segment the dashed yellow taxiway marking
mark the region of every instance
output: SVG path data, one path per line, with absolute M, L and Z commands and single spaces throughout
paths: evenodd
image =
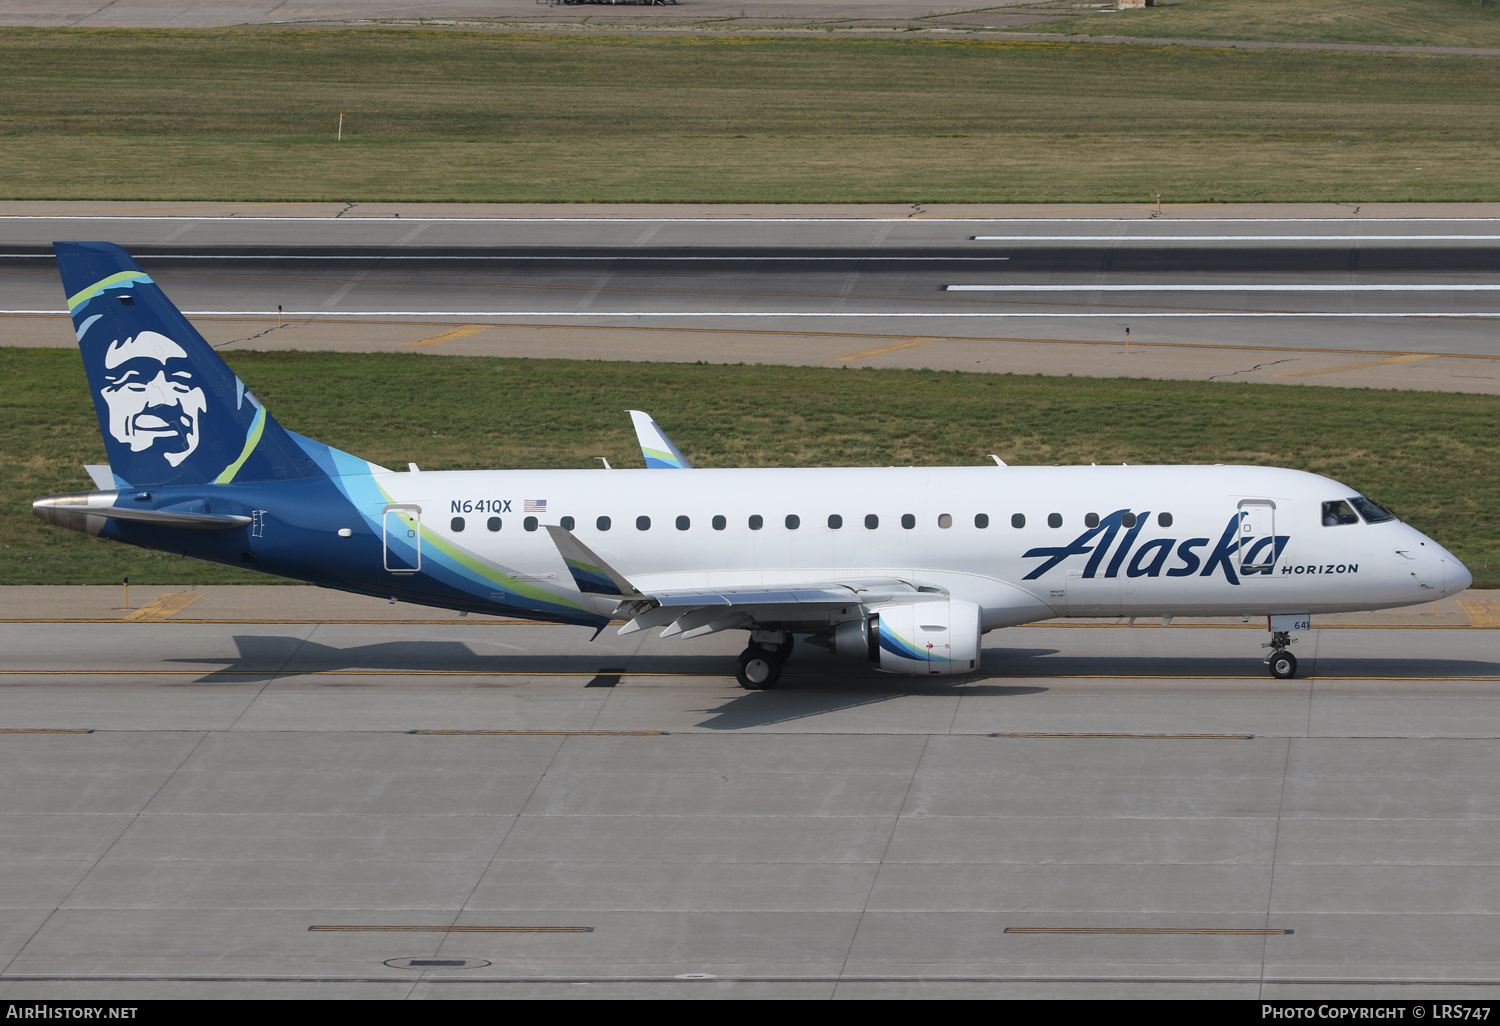
M 1311 370 L 1288 372 L 1275 375 L 1280 378 L 1299 378 L 1322 375 L 1355 371 L 1386 365 L 1408 363 L 1432 358 L 1433 354 L 1404 354 L 1386 358 Z
M 406 343 L 401 343 L 402 347 L 412 348 L 433 346 L 463 338 L 485 330 L 492 325 L 469 324 L 432 336 Z
M 477 925 L 473 926 L 375 925 L 313 925 L 308 928 L 309 932 L 398 932 L 402 933 L 431 932 L 462 934 L 513 933 L 593 933 L 595 928 L 590 926 L 491 926 Z
M 655 730 L 605 730 L 521 729 L 467 730 L 415 729 L 407 732 L 414 735 L 465 736 L 506 736 L 510 735 L 527 736 L 665 736 L 670 732 Z
M 1290 929 L 1264 928 L 1092 928 L 1085 927 L 1008 927 L 1003 931 L 1008 934 L 1077 935 L 1211 935 L 1234 936 L 1275 936 L 1290 935 L 1295 932 Z
M 201 593 L 174 593 L 161 596 L 123 617 L 128 621 L 151 621 L 168 619 L 197 600 L 203 597 Z
M 999 738 L 1038 739 L 1119 739 L 1142 740 L 1253 740 L 1254 734 L 1160 734 L 1138 733 L 1061 733 L 1015 732 L 1013 733 L 992 733 L 988 736 Z
M 836 361 L 848 362 L 886 354 L 906 349 L 925 346 L 944 339 L 936 337 L 922 337 L 911 339 L 886 346 L 832 358 Z
M 1476 627 L 1500 627 L 1500 601 L 1471 599 L 1459 599 L 1458 604 Z

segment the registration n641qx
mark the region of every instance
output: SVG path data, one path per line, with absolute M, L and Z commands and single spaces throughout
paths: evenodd
M 1270 673 L 1291 678 L 1298 667 L 1289 645 L 1315 614 L 1409 605 L 1451 595 L 1469 586 L 1471 575 L 1449 551 L 1336 480 L 1293 470 L 1248 466 L 1005 467 L 728 469 L 695 469 L 648 415 L 632 411 L 648 467 L 642 470 L 394 472 L 282 428 L 124 249 L 103 242 L 70 242 L 54 247 L 110 464 L 89 469 L 98 490 L 37 499 L 33 512 L 53 524 L 95 536 L 374 596 L 451 609 L 603 628 L 619 620 L 622 635 L 652 628 L 684 640 L 730 629 L 749 633 L 737 676 L 746 689 L 773 687 L 796 636 L 895 674 L 979 673 L 982 635 L 994 629 L 1058 617 L 1245 615 L 1267 618 Z

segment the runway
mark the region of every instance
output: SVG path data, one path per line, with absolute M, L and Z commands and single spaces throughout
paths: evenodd
M 0 951 L 0 996 L 694 997 L 1101 996 L 1492 998 L 1500 984 L 1495 943 L 1500 806 L 1496 801 L 1500 604 L 1493 592 L 1392 613 L 1333 618 L 1301 643 L 1306 679 L 1273 681 L 1257 663 L 1264 631 L 1232 621 L 1142 625 L 1055 623 L 987 635 L 982 675 L 940 682 L 871 676 L 813 649 L 800 648 L 776 692 L 743 693 L 728 675 L 734 640 L 677 641 L 458 617 L 300 588 L 134 589 L 130 614 L 114 588 L 11 588 L 0 594 Z
M 1237 620 L 1036 624 L 986 635 L 981 674 L 938 682 L 876 676 L 802 645 L 775 692 L 742 692 L 731 677 L 738 637 L 672 640 L 471 618 L 296 587 L 130 590 L 60 587 L 0 589 L 0 997 L 1100 997 L 1492 999 L 1500 987 L 1497 770 L 1500 593 L 1471 593 L 1433 606 L 1324 620 L 1296 648 L 1304 677 L 1277 682 L 1260 665 L 1265 631 Z M 339 205 L 274 214 L 231 207 L 126 211 L 11 203 L 0 211 L 0 329 L 5 345 L 74 345 L 47 246 L 52 238 L 107 238 L 128 246 L 217 346 L 955 368 L 1497 391 L 1500 210 L 1277 210 L 1249 224 L 1243 210 L 1178 211 L 1170 227 L 1146 211 L 824 211 L 480 211 L 394 209 L 348 221 Z M 1017 289 L 964 294 L 951 284 Z
M 124 244 L 216 342 L 255 348 L 409 348 L 471 354 L 925 366 L 952 369 L 1282 380 L 1477 391 L 1499 391 L 1500 209 L 1365 211 L 1356 217 L 1294 207 L 1251 218 L 1238 208 L 1181 210 L 1160 218 L 1130 207 L 1037 216 L 1018 214 L 755 210 L 712 216 L 694 211 L 484 213 L 410 207 L 356 217 L 245 212 L 55 212 L 14 204 L 0 215 L 0 315 L 11 344 L 70 345 L 50 253 L 51 239 L 97 237 Z

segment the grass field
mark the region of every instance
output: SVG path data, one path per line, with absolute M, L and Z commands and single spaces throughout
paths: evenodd
M 1418 45 L 1489 48 L 1500 47 L 1500 2 L 1473 0 L 1191 0 L 1185 3 L 1122 11 L 1100 11 L 1029 25 L 1023 30 L 1098 35 L 1198 39 L 1222 39 L 1290 42 Z
M 106 199 L 770 202 L 1063 202 L 1261 200 L 1500 200 L 1500 58 L 927 39 L 570 37 L 489 33 L 254 29 L 195 32 L 0 29 L 0 199 Z M 348 113 L 343 143 L 334 140 L 338 112 Z
M 978 465 L 995 452 L 1010 464 L 1131 463 L 1254 463 L 1301 468 L 1331 475 L 1387 504 L 1463 558 L 1481 587 L 1500 587 L 1500 476 L 1500 398 L 1477 395 L 1126 379 L 1020 377 L 923 371 L 542 361 L 379 354 L 283 353 L 231 353 L 228 360 L 287 427 L 390 467 L 415 461 L 425 469 L 590 467 L 601 454 L 618 467 L 639 467 L 642 461 L 625 409 L 649 410 L 696 464 L 708 467 L 796 465 Z M 166 584 L 260 582 L 274 579 L 102 542 L 48 526 L 30 515 L 29 501 L 40 495 L 90 488 L 80 465 L 103 461 L 102 445 L 76 351 L 0 348 L 0 543 L 0 584 L 132 582 Z

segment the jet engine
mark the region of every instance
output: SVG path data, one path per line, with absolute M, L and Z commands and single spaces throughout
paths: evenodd
M 920 675 L 969 673 L 978 669 L 981 630 L 980 623 L 981 610 L 977 604 L 959 599 L 888 606 L 867 617 L 838 624 L 834 631 L 834 650 L 841 655 L 867 659 L 885 672 Z

